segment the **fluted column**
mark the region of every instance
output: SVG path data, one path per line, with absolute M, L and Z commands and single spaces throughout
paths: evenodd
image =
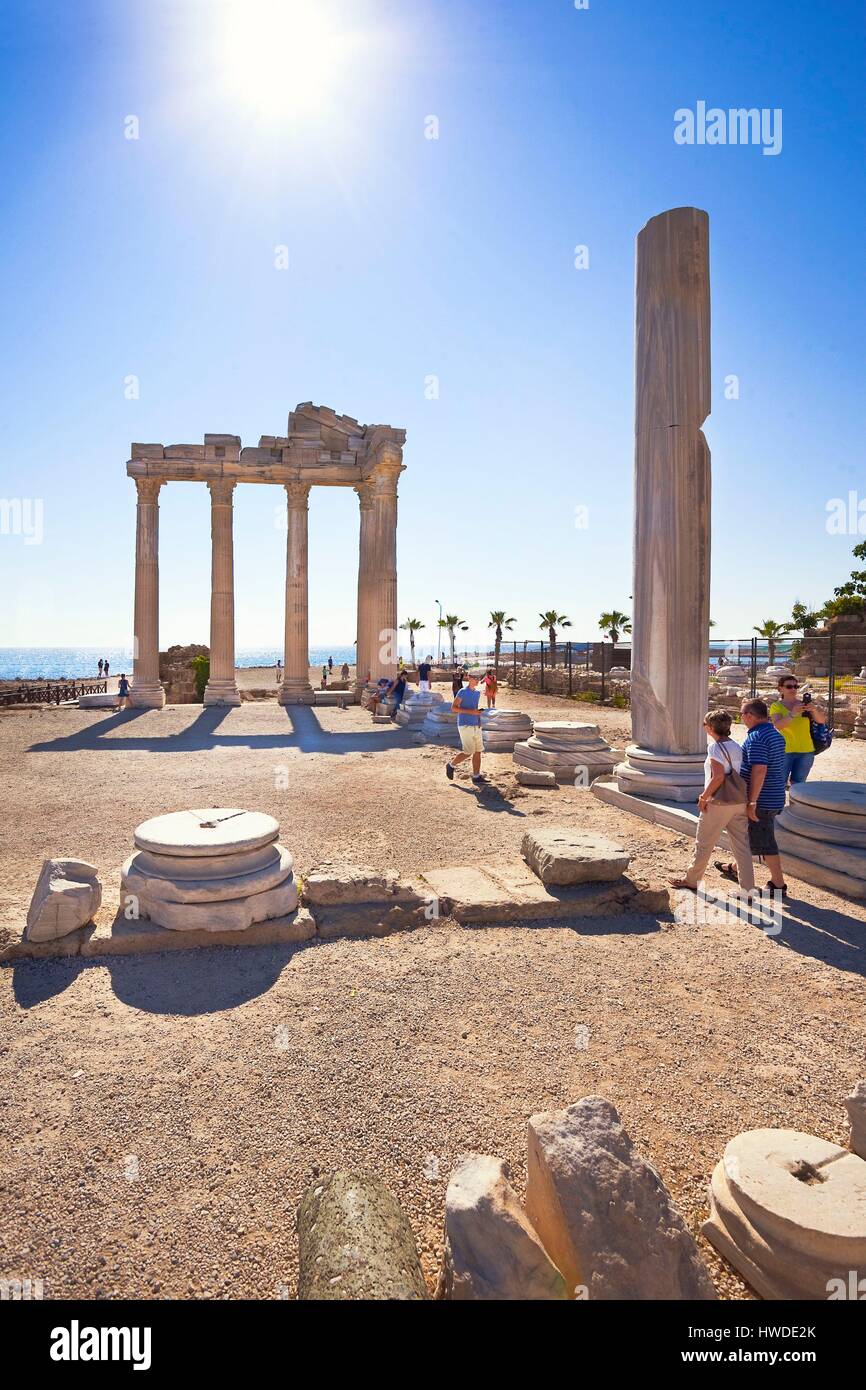
M 384 452 L 367 481 L 372 497 L 371 514 L 367 524 L 366 547 L 366 563 L 361 562 L 370 579 L 366 587 L 365 639 L 370 645 L 370 662 L 374 679 L 380 676 L 395 677 L 398 667 L 396 531 L 397 525 L 397 482 L 403 467 L 398 450 Z
M 709 226 L 706 212 L 683 206 L 650 219 L 637 238 L 636 287 L 636 407 L 633 630 L 631 676 L 632 744 L 616 775 L 621 790 L 660 799 L 691 801 L 702 791 L 706 738 L 701 727 L 708 696 L 711 468 L 709 450 L 701 428 L 710 410 L 710 331 Z
M 165 693 L 159 679 L 158 623 L 159 617 L 158 540 L 158 495 L 161 484 L 158 479 L 136 479 L 137 499 L 133 679 L 130 691 L 130 704 L 140 708 L 162 708 L 165 703 Z
M 371 536 L 373 520 L 373 489 L 369 482 L 361 482 L 354 489 L 359 499 L 359 559 L 357 605 L 356 690 L 360 689 L 374 671 L 376 650 L 374 643 L 371 623 L 373 618 L 371 592 L 373 581 Z
M 278 698 L 281 705 L 314 703 L 314 695 L 309 680 L 308 601 L 308 501 L 310 485 L 297 482 L 285 483 L 287 498 L 287 550 L 286 571 L 284 675 Z
M 241 701 L 235 676 L 234 622 L 233 533 L 233 503 L 234 481 L 221 479 L 207 482 L 211 498 L 211 528 L 212 550 L 210 644 L 210 673 L 203 700 L 204 705 L 240 705 Z

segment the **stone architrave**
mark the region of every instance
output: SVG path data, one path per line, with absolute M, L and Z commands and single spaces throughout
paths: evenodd
M 284 674 L 278 698 L 281 705 L 312 704 L 315 698 L 309 679 L 308 606 L 308 513 L 309 483 L 289 482 L 285 486 L 287 497 L 287 555 L 286 562 Z
M 158 627 L 159 619 L 158 535 L 159 517 L 158 497 L 161 481 L 149 478 L 136 478 L 137 510 L 135 571 L 133 675 L 129 698 L 130 705 L 139 708 L 162 708 L 165 704 L 165 692 L 159 680 Z
M 635 370 L 636 376 L 633 614 L 631 693 L 633 743 L 616 775 L 621 791 L 662 799 L 690 802 L 702 791 L 706 741 L 701 728 L 707 702 L 710 556 L 710 453 L 701 428 L 710 411 L 710 340 L 709 221 L 705 211 L 683 206 L 653 217 L 637 237 Z
M 221 479 L 208 482 L 211 499 L 211 527 L 212 547 L 210 671 L 203 699 L 204 705 L 240 705 L 241 701 L 235 677 L 234 622 L 233 529 L 233 503 L 234 481 Z

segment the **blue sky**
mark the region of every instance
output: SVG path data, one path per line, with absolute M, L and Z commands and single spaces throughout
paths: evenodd
M 863 455 L 864 35 L 861 8 L 850 3 L 595 0 L 578 12 L 571 0 L 317 0 L 328 51 L 250 48 L 222 3 L 6 3 L 0 15 L 0 147 L 3 159 L 0 497 L 43 499 L 44 541 L 0 534 L 0 646 L 123 642 L 131 639 L 135 494 L 124 468 L 131 441 L 199 442 L 205 432 L 237 432 L 246 444 L 285 430 L 288 410 L 303 399 L 408 430 L 399 524 L 399 612 L 435 623 L 437 599 L 469 620 L 471 638 L 483 638 L 489 609 L 507 607 L 521 636 L 538 636 L 538 610 L 554 606 L 572 617 L 575 637 L 593 636 L 603 608 L 631 609 L 634 237 L 649 216 L 688 203 L 710 212 L 713 309 L 713 601 L 716 635 L 746 635 L 762 617 L 786 618 L 794 598 L 819 603 L 848 576 L 856 536 L 826 533 L 827 501 L 866 489 Z M 161 643 L 208 640 L 210 503 L 204 487 L 174 484 L 161 492 Z M 281 642 L 285 535 L 274 523 L 279 491 L 245 486 L 235 496 L 237 647 Z M 350 491 L 317 488 L 310 499 L 310 643 L 353 641 L 357 558 L 357 501 Z M 697 104 L 782 108 L 783 149 L 773 158 L 754 146 L 677 146 L 673 112 Z M 575 245 L 589 247 L 589 269 L 574 269 Z M 289 270 L 274 268 L 276 245 L 289 247 Z M 739 400 L 724 399 L 727 376 L 739 377 Z M 139 118 L 139 139 L 124 138 L 127 116 Z M 439 139 L 424 138 L 428 116 L 438 117 Z M 575 507 L 588 507 L 588 528 L 575 528 Z M 138 377 L 139 399 L 125 398 L 127 377 Z M 425 381 L 437 376 L 439 399 L 427 399 Z

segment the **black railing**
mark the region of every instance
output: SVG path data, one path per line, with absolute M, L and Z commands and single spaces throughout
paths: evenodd
M 108 693 L 106 680 L 74 680 L 20 685 L 0 693 L 0 705 L 11 706 L 18 704 L 52 704 L 56 705 L 77 700 L 83 694 L 104 694 Z

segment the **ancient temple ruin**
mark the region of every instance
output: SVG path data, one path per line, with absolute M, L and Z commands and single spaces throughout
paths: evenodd
M 359 499 L 360 509 L 356 677 L 360 685 L 368 673 L 393 676 L 397 668 L 397 588 L 396 555 L 397 491 L 406 432 L 386 425 L 361 425 L 355 419 L 306 402 L 289 414 L 287 436 L 262 436 L 257 447 L 242 447 L 238 435 L 205 434 L 203 444 L 133 444 L 127 470 L 137 488 L 137 510 L 132 705 L 149 708 L 163 707 L 166 698 L 159 677 L 158 628 L 159 604 L 158 549 L 159 491 L 164 484 L 175 481 L 202 481 L 210 490 L 212 553 L 210 643 L 210 674 L 203 703 L 235 706 L 241 702 L 235 677 L 233 543 L 233 493 L 238 482 L 282 485 L 287 496 L 284 675 L 278 698 L 283 705 L 313 703 L 314 697 L 309 680 L 308 623 L 308 505 L 310 489 L 315 485 L 352 487 Z

